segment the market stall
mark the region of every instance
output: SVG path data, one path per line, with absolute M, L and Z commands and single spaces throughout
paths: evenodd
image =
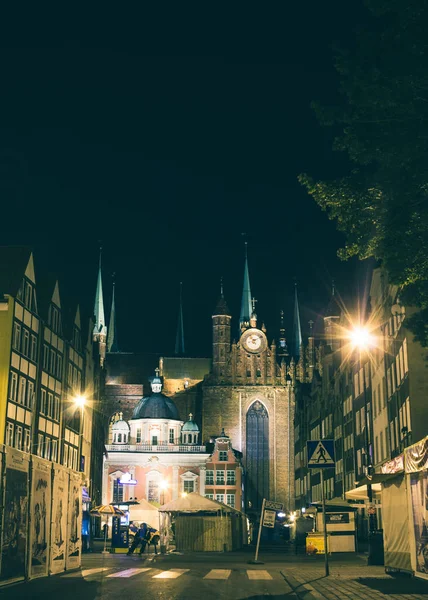
M 216 501 L 208 499 L 194 492 L 172 501 L 159 508 L 161 515 L 161 546 L 169 546 L 175 542 L 176 549 L 180 551 L 228 551 L 242 548 L 247 539 L 247 520 L 244 514 L 237 510 Z

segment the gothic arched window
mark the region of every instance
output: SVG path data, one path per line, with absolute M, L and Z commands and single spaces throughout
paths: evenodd
M 246 493 L 247 506 L 251 503 L 251 509 L 257 509 L 261 507 L 263 498 L 269 498 L 269 416 L 265 406 L 258 400 L 252 404 L 247 413 L 246 422 Z

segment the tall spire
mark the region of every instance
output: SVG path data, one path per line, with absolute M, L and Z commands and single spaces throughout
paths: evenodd
M 115 282 L 113 279 L 112 300 L 111 307 L 109 324 L 107 338 L 107 351 L 110 353 L 115 352 L 119 352 L 118 342 L 117 337 L 117 331 L 115 309 Z
M 175 355 L 185 355 L 184 332 L 183 316 L 182 303 L 182 282 L 180 282 L 180 298 L 178 319 L 177 328 L 175 348 Z
M 102 253 L 102 247 L 100 247 L 99 266 L 95 301 L 94 308 L 95 324 L 93 332 L 94 339 L 99 336 L 107 336 L 107 329 L 105 319 L 103 296 L 102 283 L 102 267 L 101 263 Z
M 253 310 L 252 305 L 252 299 L 250 285 L 248 264 L 247 247 L 247 242 L 245 242 L 245 259 L 244 274 L 243 291 L 241 304 L 240 323 L 240 328 L 243 323 L 249 323 Z
M 298 302 L 297 287 L 297 283 L 295 283 L 295 301 L 294 308 L 293 331 L 293 356 L 297 361 L 300 356 L 300 351 L 302 343 L 302 338 L 300 320 L 299 306 Z

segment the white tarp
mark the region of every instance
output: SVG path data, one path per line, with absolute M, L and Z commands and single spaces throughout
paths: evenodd
M 192 492 L 183 497 L 175 499 L 159 508 L 159 512 L 199 512 L 203 511 L 208 512 L 239 512 L 234 509 L 216 501 L 204 497 L 194 492 Z

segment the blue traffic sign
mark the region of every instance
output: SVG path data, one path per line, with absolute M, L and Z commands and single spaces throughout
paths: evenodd
M 307 464 L 308 468 L 330 468 L 335 466 L 334 451 L 334 440 L 312 440 L 307 442 L 307 458 L 308 462 Z

